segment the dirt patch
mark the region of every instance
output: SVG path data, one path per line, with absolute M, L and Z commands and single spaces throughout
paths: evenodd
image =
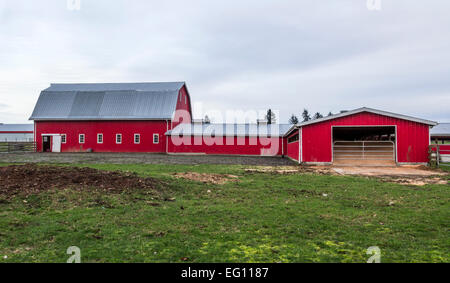
M 255 166 L 257 167 L 246 168 L 245 167 L 244 172 L 251 174 L 254 173 L 259 173 L 280 174 L 282 175 L 287 174 L 312 173 L 317 174 L 332 174 L 332 172 L 328 168 L 312 166 Z
M 191 172 L 188 172 L 184 173 L 175 173 L 172 175 L 176 178 L 180 178 L 197 181 L 205 183 L 222 185 L 227 183 L 230 182 L 237 182 L 239 181 L 239 177 L 234 175 L 224 174 L 213 174 L 201 173 Z
M 53 166 L 40 166 L 32 164 L 27 165 L 0 167 L 0 196 L 8 198 L 17 195 L 30 195 L 55 189 L 61 189 L 70 188 L 78 190 L 92 190 L 92 189 L 115 193 L 120 193 L 129 190 L 139 190 L 146 191 L 152 194 L 159 195 L 157 188 L 162 184 L 160 181 L 152 178 L 143 178 L 139 177 L 134 173 L 127 173 L 103 171 L 90 168 L 67 167 Z
M 383 180 L 389 182 L 412 185 L 422 186 L 428 184 L 449 184 L 445 177 L 449 175 L 443 172 L 432 170 L 425 166 L 400 166 L 396 167 L 327 167 L 332 174 L 345 175 L 357 175 L 362 176 L 375 177 Z M 325 167 L 320 170 L 327 170 Z

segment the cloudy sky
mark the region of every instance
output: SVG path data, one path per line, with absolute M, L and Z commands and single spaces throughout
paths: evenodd
M 286 122 L 292 113 L 300 114 L 303 108 L 324 113 L 366 106 L 443 122 L 450 120 L 450 0 L 381 0 L 381 10 L 368 9 L 367 0 L 179 0 L 150 1 L 102 0 L 81 0 L 80 10 L 68 9 L 67 0 L 0 0 L 0 123 L 26 123 L 41 90 L 53 83 L 72 82 L 118 82 L 187 81 L 193 102 L 205 109 L 228 110 L 232 109 L 253 110 L 272 108 L 280 111 L 281 122 Z

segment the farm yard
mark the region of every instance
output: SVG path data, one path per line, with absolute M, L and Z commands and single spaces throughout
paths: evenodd
M 366 249 L 373 246 L 381 247 L 381 262 L 446 262 L 450 261 L 449 226 L 450 212 L 449 171 L 417 167 L 388 169 L 384 168 L 320 167 L 302 167 L 282 158 L 147 155 L 113 154 L 4 154 L 0 162 L 0 262 L 65 262 L 69 256 L 65 253 L 69 246 L 78 246 L 81 250 L 81 262 L 359 262 L 367 262 Z

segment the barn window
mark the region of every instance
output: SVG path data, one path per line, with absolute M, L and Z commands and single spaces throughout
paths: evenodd
M 61 137 L 61 143 L 65 144 L 66 142 L 66 134 L 62 134 Z
M 97 134 L 97 142 L 98 144 L 102 144 L 103 142 L 103 134 Z
M 187 96 L 185 96 L 185 104 L 187 104 Z
M 299 135 L 297 134 L 288 138 L 288 143 L 293 143 L 298 141 L 299 139 Z
M 116 134 L 116 144 L 121 144 L 122 142 L 122 134 Z
M 80 144 L 84 144 L 85 142 L 85 134 L 79 134 L 79 142 Z
M 140 144 L 140 134 L 134 134 L 134 143 L 136 144 Z
M 159 144 L 159 134 L 153 134 L 153 143 L 155 144 Z

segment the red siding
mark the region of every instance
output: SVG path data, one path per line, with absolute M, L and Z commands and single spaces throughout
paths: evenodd
M 303 141 L 303 161 L 308 162 L 332 162 L 332 126 L 397 126 L 397 150 L 398 162 L 403 163 L 423 163 L 428 162 L 429 128 L 428 125 L 381 115 L 365 112 L 357 114 L 309 125 L 303 127 L 302 137 Z
M 174 117 L 172 128 L 175 128 L 178 124 L 183 123 L 191 123 L 192 121 L 191 103 L 189 94 L 188 93 L 186 86 L 182 86 L 184 87 L 180 90 L 179 95 L 177 101 L 176 111 Z
M 283 138 L 265 138 L 261 139 L 252 137 L 228 137 L 230 138 L 217 137 L 213 138 L 209 137 L 204 138 L 199 136 L 197 137 L 188 136 L 183 138 L 184 144 L 179 145 L 178 141 L 173 141 L 172 137 L 168 137 L 168 153 L 200 153 L 205 154 L 228 155 L 282 155 L 282 146 Z M 226 139 L 230 139 L 235 144 L 229 144 Z M 217 144 L 213 144 L 215 140 Z
M 287 156 L 294 160 L 299 161 L 299 141 L 295 141 L 297 142 L 287 143 Z M 297 129 L 295 132 L 288 136 L 290 137 L 299 134 L 299 132 Z
M 90 148 L 97 152 L 166 152 L 166 140 L 164 135 L 167 130 L 167 125 L 166 121 L 66 121 L 62 122 L 54 121 L 35 121 L 36 134 L 37 151 L 42 151 L 42 134 L 66 134 L 67 143 L 61 145 L 61 152 L 74 152 L 85 151 Z M 153 144 L 153 134 L 156 133 L 160 136 L 159 144 Z M 85 143 L 80 145 L 78 139 L 79 134 L 85 134 Z M 97 144 L 97 134 L 103 133 L 103 144 Z M 122 134 L 122 144 L 116 144 L 116 134 Z M 134 134 L 140 134 L 140 144 L 134 144 Z

